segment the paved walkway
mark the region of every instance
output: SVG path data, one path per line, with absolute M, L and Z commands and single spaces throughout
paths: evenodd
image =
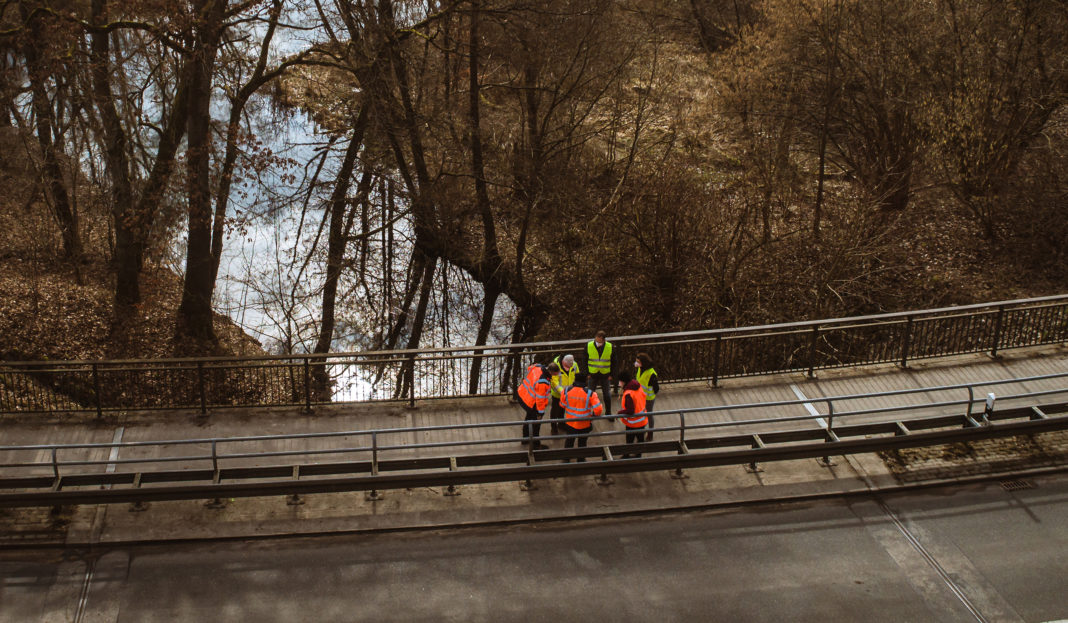
M 56 515 L 46 509 L 0 510 L 0 532 L 6 541 L 86 543 L 377 530 L 520 521 L 717 505 L 760 500 L 828 495 L 894 485 L 904 480 L 876 455 L 856 455 L 827 468 L 813 459 L 764 464 L 760 473 L 748 473 L 741 465 L 691 470 L 683 480 L 662 472 L 617 475 L 610 486 L 599 486 L 592 477 L 539 480 L 535 491 L 522 491 L 517 483 L 464 485 L 456 497 L 434 488 L 387 491 L 379 502 L 368 500 L 363 493 L 308 495 L 302 505 L 288 506 L 283 498 L 236 499 L 221 509 L 208 509 L 199 501 L 153 503 L 146 512 L 128 512 L 125 505 L 73 508 Z M 372 406 L 323 408 L 314 417 L 284 412 L 213 414 L 206 422 L 157 414 L 100 422 L 94 420 L 38 424 L 26 418 L 4 424 L 2 445 L 57 443 L 106 443 L 292 433 L 313 433 L 508 421 L 520 418 L 520 409 L 501 398 L 422 402 L 418 408 Z M 1014 383 L 1014 379 L 1068 371 L 1068 347 L 1009 351 L 996 360 L 982 355 L 919 362 L 906 369 L 883 366 L 825 371 L 815 380 L 796 375 L 726 380 L 717 389 L 704 384 L 666 384 L 657 403 L 659 426 L 674 424 L 670 411 L 680 409 L 919 388 L 988 380 L 1011 381 L 992 390 L 1003 397 L 1017 391 L 1068 388 L 1066 380 Z M 768 409 L 729 409 L 687 417 L 687 423 L 744 422 L 760 416 L 827 415 L 824 404 L 817 403 Z M 405 444 L 470 440 L 472 431 L 439 430 L 383 434 L 380 445 L 391 435 L 400 452 L 415 453 Z M 478 438 L 489 443 L 465 450 L 482 452 L 518 448 L 518 427 L 476 429 Z M 60 460 L 146 458 L 147 449 L 126 447 L 121 450 L 95 449 L 67 453 Z M 890 397 L 836 403 L 835 410 L 890 406 Z M 286 440 L 257 445 L 257 449 L 294 450 L 306 448 L 307 440 Z M 904 397 L 913 404 L 929 404 L 942 398 L 923 392 Z M 354 435 L 331 440 L 335 448 L 356 446 L 363 443 Z M 189 455 L 190 447 L 175 445 L 162 450 L 174 456 Z M 28 459 L 31 452 L 0 457 L 2 463 Z M 439 455 L 457 453 L 458 448 L 421 450 Z M 794 426 L 819 426 L 821 421 L 812 418 Z M 599 438 L 592 443 L 620 443 L 620 438 Z M 195 449 L 210 455 L 210 444 L 196 444 Z M 1063 445 L 1063 435 L 1055 434 L 1048 443 Z M 122 471 L 139 469 L 135 463 L 120 465 Z M 248 451 L 249 446 L 235 444 L 231 451 Z M 339 455 L 327 454 L 318 460 L 337 460 Z M 36 459 L 47 462 L 51 458 L 38 451 Z M 598 423 L 601 431 L 620 424 Z M 931 412 L 945 412 L 946 408 L 930 407 Z M 288 463 L 294 460 L 278 457 L 275 462 Z

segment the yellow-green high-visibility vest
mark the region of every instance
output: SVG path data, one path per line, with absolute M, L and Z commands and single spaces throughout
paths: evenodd
M 654 368 L 649 368 L 647 369 L 643 369 L 635 376 L 641 385 L 646 397 L 647 401 L 655 400 L 656 394 L 650 387 L 651 377 L 657 374 Z
M 556 383 L 552 385 L 552 396 L 558 398 L 562 395 L 562 390 L 565 390 L 574 384 L 575 375 L 579 370 L 579 365 L 577 361 L 573 363 L 572 367 L 569 371 L 565 371 L 561 362 L 562 356 L 558 356 L 554 360 L 560 370 Z
M 591 340 L 587 345 L 588 365 L 588 371 L 592 374 L 611 374 L 611 364 L 612 344 L 606 340 L 601 355 L 598 357 L 595 342 Z

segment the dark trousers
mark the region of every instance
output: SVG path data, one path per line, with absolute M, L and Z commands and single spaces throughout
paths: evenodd
M 533 440 L 538 438 L 540 434 L 542 412 L 533 407 L 529 407 L 523 405 L 526 415 L 523 427 L 523 437 Z
M 560 397 L 550 397 L 551 405 L 550 418 L 553 420 L 562 420 L 565 416 L 565 409 L 559 404 Z M 558 434 L 559 427 L 563 422 L 552 421 L 551 426 L 553 436 L 554 435 Z
M 637 444 L 643 441 L 646 435 L 645 426 L 641 427 L 627 427 L 625 435 L 627 445 L 633 444 Z M 623 455 L 624 459 L 632 456 L 637 457 L 641 457 L 641 453 L 639 452 L 634 454 L 628 453 Z
M 578 447 L 583 448 L 587 447 L 588 437 L 593 426 L 582 429 L 578 429 L 572 428 L 569 424 L 565 423 L 561 429 L 567 434 L 564 447 L 568 449 L 574 447 L 577 440 Z M 578 458 L 578 462 L 585 462 L 585 457 Z
M 609 379 L 610 374 L 592 373 L 588 375 L 587 384 L 587 389 L 596 390 L 601 389 L 601 400 L 605 408 L 604 415 L 612 414 L 612 408 L 611 389 Z
M 652 414 L 654 403 L 655 405 L 655 399 L 651 400 L 652 401 L 647 401 L 646 408 L 648 415 L 648 425 L 649 431 L 646 435 L 646 441 L 653 441 L 653 433 L 651 429 L 655 428 L 653 413 Z

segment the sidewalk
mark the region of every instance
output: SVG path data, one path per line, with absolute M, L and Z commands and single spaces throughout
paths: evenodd
M 749 473 L 743 465 L 693 469 L 677 480 L 670 471 L 612 475 L 607 486 L 590 476 L 535 481 L 535 490 L 523 491 L 518 482 L 460 486 L 453 497 L 440 488 L 386 490 L 379 501 L 370 501 L 363 492 L 309 495 L 293 506 L 284 497 L 227 499 L 221 508 L 208 508 L 203 501 L 154 502 L 141 512 L 125 504 L 66 508 L 54 515 L 49 509 L 0 509 L 0 545 L 58 545 L 79 546 L 142 542 L 443 528 L 470 525 L 491 525 L 648 512 L 665 509 L 710 508 L 760 501 L 784 501 L 897 487 L 905 483 L 948 482 L 993 470 L 1043 469 L 1068 465 L 1068 432 L 969 444 L 967 449 L 939 447 L 902 451 L 886 458 L 872 454 L 837 457 L 829 468 L 812 459 L 761 464 L 759 473 Z M 241 413 L 214 416 L 204 425 L 190 421 L 168 422 L 157 414 L 144 421 L 124 420 L 120 426 L 81 423 L 62 426 L 34 424 L 26 421 L 7 424 L 3 444 L 53 442 L 76 439 L 112 442 L 121 427 L 122 440 L 182 438 L 381 427 L 518 419 L 518 409 L 500 399 L 429 403 L 412 412 L 399 407 L 351 410 L 307 416 Z M 1068 370 L 1068 349 L 1059 347 L 1010 352 L 998 360 L 978 355 L 926 362 L 904 370 L 886 366 L 830 371 L 811 381 L 795 375 L 724 381 L 716 390 L 702 384 L 666 385 L 657 406 L 665 410 L 712 404 L 733 404 L 761 400 L 793 400 L 797 390 L 812 397 L 958 383 L 953 378 L 1007 379 Z M 745 414 L 727 411 L 718 416 L 742 418 Z

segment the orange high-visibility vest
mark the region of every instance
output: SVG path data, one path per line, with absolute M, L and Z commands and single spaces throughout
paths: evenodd
M 638 389 L 626 390 L 623 394 L 623 404 L 626 404 L 626 399 L 629 395 L 632 401 L 634 411 L 633 415 L 623 416 L 620 418 L 627 428 L 642 428 L 646 426 L 648 422 L 646 407 L 646 398 L 643 389 Z
M 542 378 L 542 366 L 535 364 L 528 367 L 527 375 L 517 392 L 524 405 L 530 408 L 535 408 L 539 411 L 544 411 L 549 402 L 550 384 L 549 380 Z
M 591 427 L 591 416 L 600 416 L 603 412 L 603 408 L 596 393 L 591 390 L 579 387 L 571 387 L 561 398 L 560 404 L 565 408 L 566 423 L 574 429 L 587 429 Z

